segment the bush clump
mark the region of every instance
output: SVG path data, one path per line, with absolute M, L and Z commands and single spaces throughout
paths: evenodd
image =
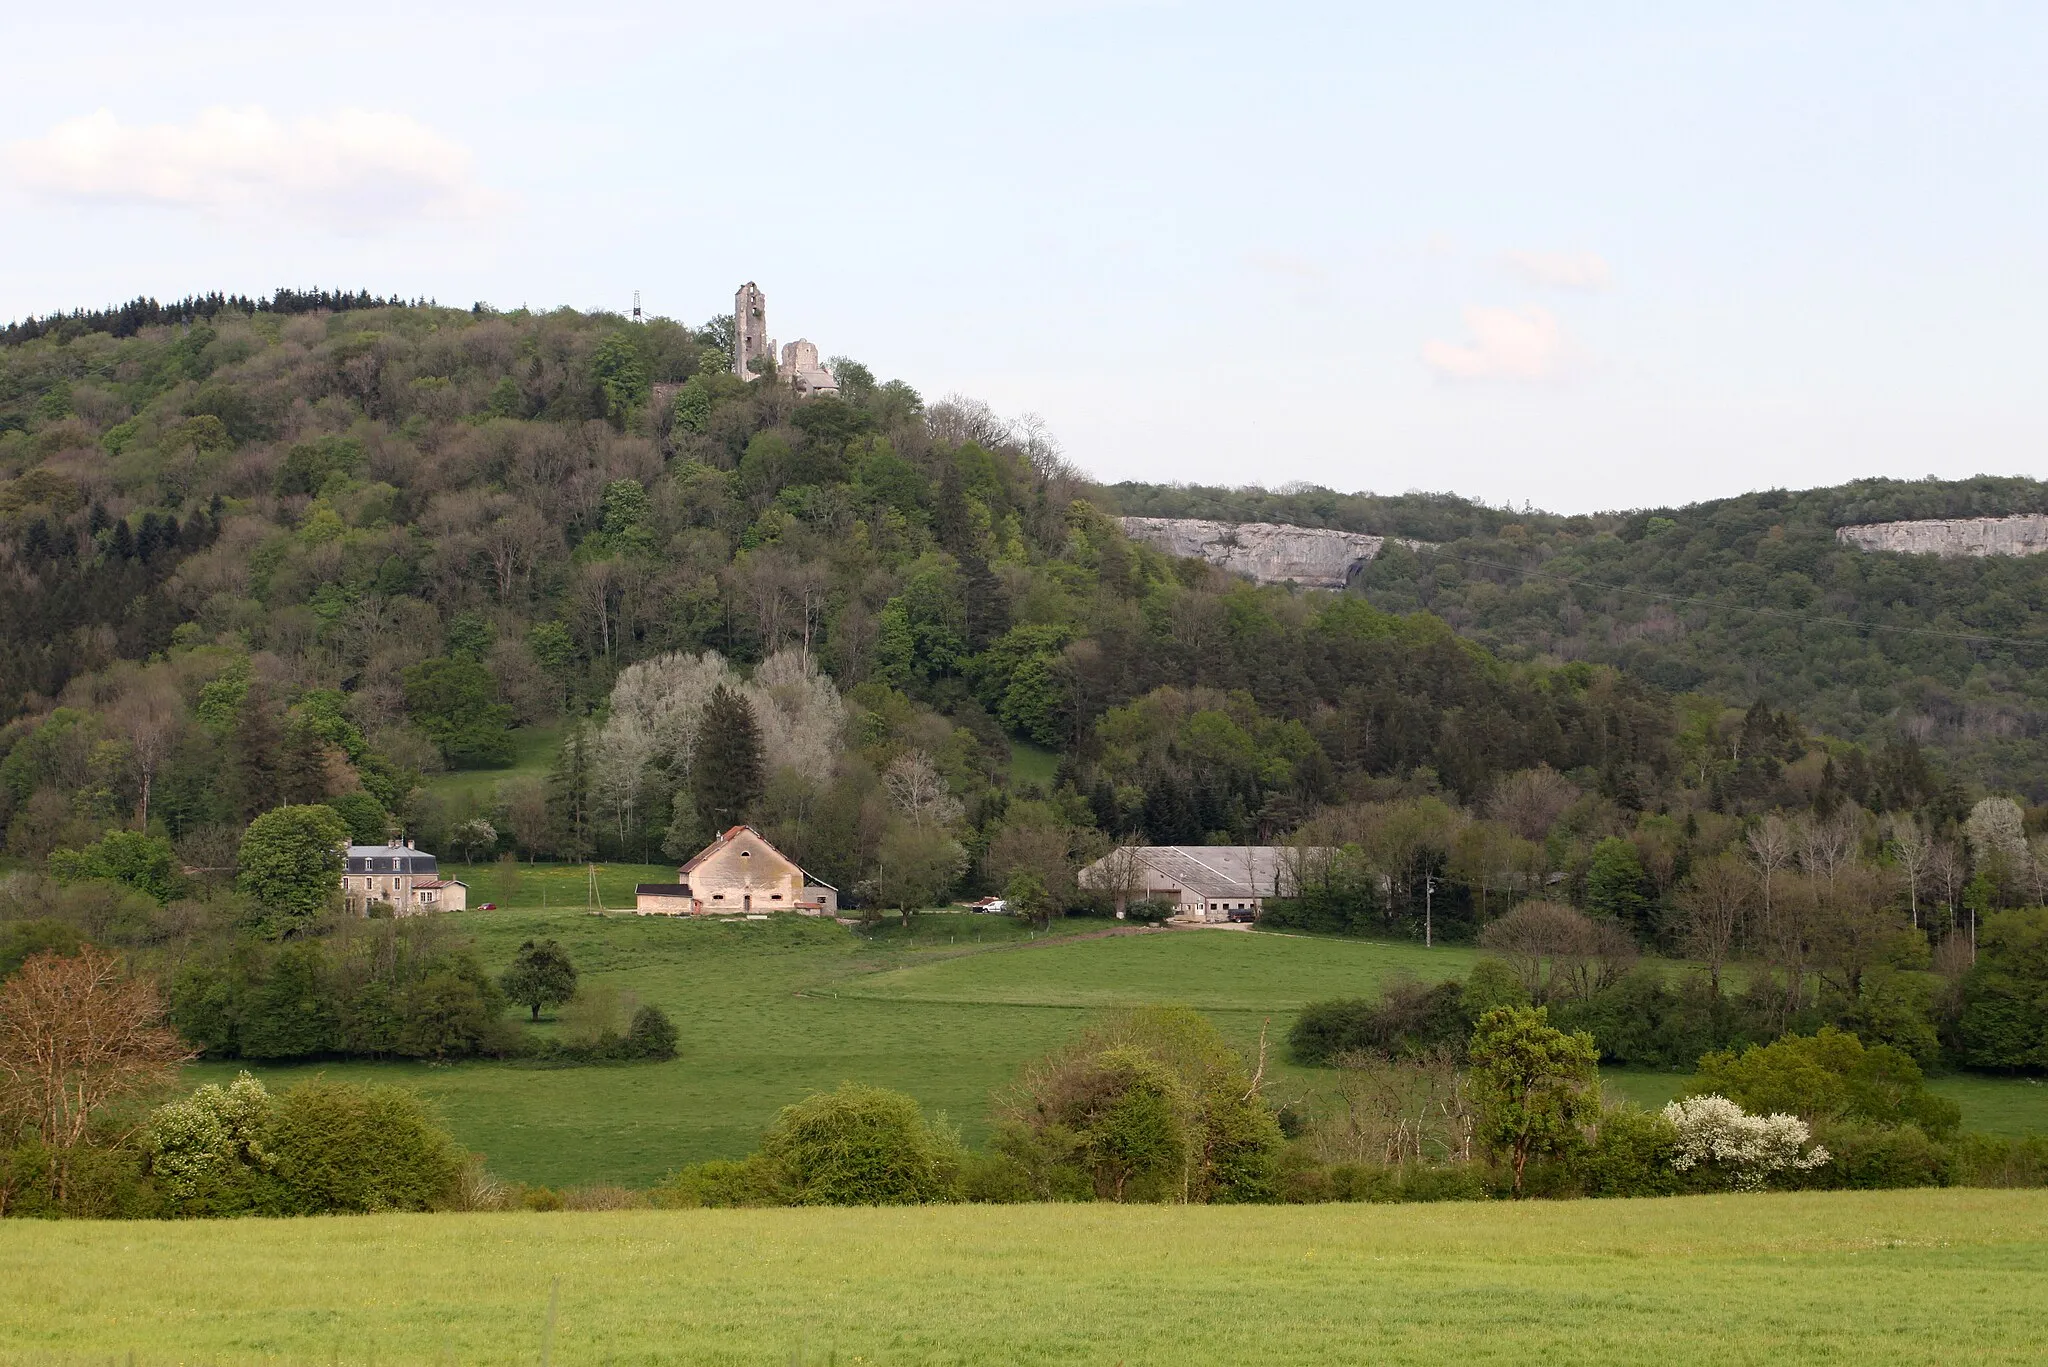
M 228 1086 L 210 1085 L 152 1112 L 144 1128 L 141 1152 L 165 1216 L 299 1215 L 442 1209 L 461 1204 L 468 1158 L 409 1089 L 314 1079 L 274 1096 L 246 1071 Z
M 942 1123 L 928 1123 L 913 1098 L 885 1089 L 847 1082 L 834 1092 L 817 1094 L 782 1109 L 767 1132 L 760 1151 L 742 1160 L 713 1160 L 681 1168 L 653 1193 L 654 1204 L 670 1208 L 801 1205 L 877 1206 L 940 1203 L 962 1198 L 961 1174 L 965 1156 L 954 1134 Z
M 1200 1015 L 1187 1007 L 1149 1007 L 1119 1014 L 1028 1069 L 998 1101 L 995 1150 L 1014 1164 L 1014 1176 L 1042 1200 L 1229 1202 L 1270 1200 L 1275 1191 L 1281 1130 L 1241 1059 Z

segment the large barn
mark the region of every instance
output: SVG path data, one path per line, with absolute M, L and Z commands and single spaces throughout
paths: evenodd
M 1141 900 L 1165 902 L 1175 907 L 1178 917 L 1222 922 L 1233 912 L 1259 913 L 1268 898 L 1291 896 L 1295 890 L 1298 861 L 1317 852 L 1284 846 L 1123 846 L 1084 868 L 1078 876 L 1082 886 L 1111 895 L 1120 914 L 1127 903 Z
M 780 910 L 812 915 L 836 915 L 837 889 L 812 878 L 751 826 L 739 825 L 724 832 L 679 868 L 676 884 L 639 884 L 636 889 L 636 911 L 643 915 L 766 915 Z

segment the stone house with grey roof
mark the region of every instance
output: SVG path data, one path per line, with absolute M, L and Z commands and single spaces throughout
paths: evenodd
M 375 846 L 348 845 L 342 884 L 345 902 L 352 914 L 366 915 L 379 904 L 388 908 L 391 915 L 401 917 L 466 909 L 467 885 L 460 880 L 440 878 L 436 856 L 417 850 L 409 839 L 405 843 Z

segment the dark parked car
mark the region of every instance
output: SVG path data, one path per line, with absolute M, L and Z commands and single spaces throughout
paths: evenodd
M 1227 910 L 1226 920 L 1231 923 L 1255 923 L 1257 918 L 1257 911 L 1247 908 Z

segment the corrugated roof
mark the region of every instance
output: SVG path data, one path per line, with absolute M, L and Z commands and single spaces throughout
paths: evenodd
M 1188 893 L 1207 898 L 1238 897 L 1268 897 L 1292 892 L 1294 860 L 1306 851 L 1286 846 L 1127 846 L 1142 865 Z M 1094 872 L 1104 861 L 1098 860 L 1086 872 Z

